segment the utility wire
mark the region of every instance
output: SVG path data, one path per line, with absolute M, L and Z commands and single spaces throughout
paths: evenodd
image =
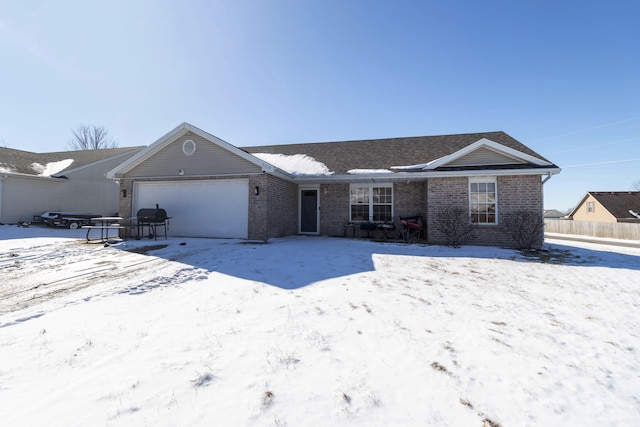
M 640 116 L 636 116 L 630 118 L 600 125 L 593 127 L 583 129 L 574 131 L 559 135 L 549 137 L 540 139 L 536 141 L 533 141 L 533 143 L 545 141 L 562 137 L 590 131 L 620 124 L 640 119 Z
M 578 151 L 578 150 L 582 151 L 586 149 L 600 147 L 604 146 L 620 144 L 636 140 L 640 140 L 640 137 L 633 137 L 635 138 L 630 138 L 619 140 L 586 146 L 582 146 L 573 148 L 569 148 L 561 150 L 552 151 L 550 154 L 562 153 L 569 152 Z
M 603 162 L 576 165 L 562 166 L 563 169 L 568 168 L 575 168 L 582 167 L 597 166 L 611 164 L 615 164 L 631 162 L 640 161 L 640 158 L 635 158 L 633 159 L 619 160 Z

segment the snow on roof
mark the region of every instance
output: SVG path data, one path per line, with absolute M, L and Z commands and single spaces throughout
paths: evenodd
M 392 171 L 385 169 L 352 169 L 347 171 L 348 174 L 355 174 L 353 175 L 362 174 L 372 174 L 389 173 L 393 173 Z
M 411 165 L 401 166 L 391 166 L 391 169 L 398 170 L 420 170 L 425 169 L 435 162 L 441 159 L 436 159 L 432 161 L 427 163 Z
M 14 173 L 15 171 L 10 168 L 0 166 L 0 173 Z
M 329 175 L 333 174 L 324 163 L 318 162 L 315 159 L 304 154 L 286 155 L 281 154 L 259 153 L 251 153 L 256 157 L 278 168 L 295 175 Z
M 45 165 L 35 162 L 30 165 L 33 170 L 40 176 L 49 176 L 54 175 L 69 167 L 74 161 L 73 159 L 65 159 L 60 161 L 52 162 L 48 163 Z

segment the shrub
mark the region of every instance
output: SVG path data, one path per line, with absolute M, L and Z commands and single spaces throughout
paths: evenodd
M 535 242 L 540 238 L 544 225 L 544 221 L 542 213 L 538 213 L 527 211 L 520 211 L 507 215 L 504 220 L 504 224 L 510 235 L 514 241 L 517 249 L 526 250 L 531 250 Z
M 435 224 L 435 229 L 442 234 L 446 245 L 456 248 L 460 246 L 465 241 L 474 238 L 474 233 L 477 228 L 477 224 L 471 222 L 471 219 L 466 209 L 458 208 L 448 208 L 437 213 Z

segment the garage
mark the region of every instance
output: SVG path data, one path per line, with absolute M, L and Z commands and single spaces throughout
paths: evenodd
M 167 235 L 179 237 L 248 238 L 248 179 L 219 179 L 215 180 L 170 181 L 138 182 L 134 184 L 133 213 L 142 208 L 153 208 L 158 204 L 160 208 L 165 209 L 170 219 Z

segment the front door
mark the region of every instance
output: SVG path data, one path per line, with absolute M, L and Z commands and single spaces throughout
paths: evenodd
M 319 232 L 318 228 L 319 216 L 318 189 L 300 189 L 300 233 L 307 233 L 316 234 Z

